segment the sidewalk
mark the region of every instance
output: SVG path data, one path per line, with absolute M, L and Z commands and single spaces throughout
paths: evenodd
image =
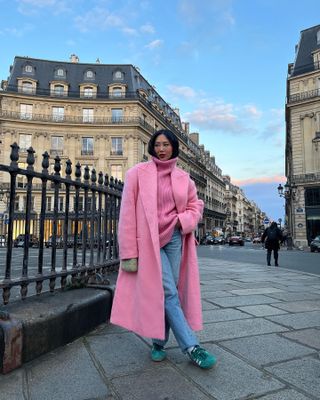
M 200 258 L 204 322 L 204 329 L 199 335 L 201 343 L 218 357 L 218 364 L 213 370 L 204 371 L 192 365 L 176 346 L 174 338 L 170 340 L 167 361 L 155 364 L 149 358 L 150 341 L 111 325 L 101 326 L 90 334 L 70 344 L 43 356 L 6 375 L 0 375 L 0 400 L 206 400 L 247 400 L 251 399 L 272 400 L 293 400 L 320 399 L 320 277 L 282 268 L 268 267 Z

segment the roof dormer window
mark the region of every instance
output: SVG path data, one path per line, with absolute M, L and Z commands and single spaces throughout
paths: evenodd
M 92 81 L 95 80 L 95 75 L 94 70 L 93 72 L 90 68 L 88 71 L 87 69 L 84 73 L 84 80 L 88 81 L 88 80 Z
M 66 73 L 65 69 L 61 67 L 57 67 L 54 72 L 54 77 L 57 78 L 62 79 L 66 78 Z
M 29 63 L 25 64 L 24 64 L 22 68 L 22 73 L 25 74 L 30 75 L 34 75 L 35 71 L 35 68 Z
M 33 67 L 30 65 L 26 65 L 25 68 L 25 72 L 30 73 L 34 72 L 33 71 Z
M 317 45 L 320 45 L 320 30 L 318 31 L 317 32 Z
M 123 72 L 119 70 L 115 70 L 117 71 L 114 71 L 113 75 L 113 79 L 116 80 L 123 80 L 124 76 Z

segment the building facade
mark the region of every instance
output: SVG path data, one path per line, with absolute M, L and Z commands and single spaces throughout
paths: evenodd
M 138 68 L 131 65 L 108 65 L 97 62 L 92 64 L 80 63 L 77 56 L 72 55 L 69 62 L 42 60 L 26 57 L 15 57 L 8 79 L 2 81 L 0 95 L 0 163 L 7 164 L 10 159 L 10 145 L 16 141 L 20 148 L 19 168 L 26 168 L 27 149 L 31 146 L 36 150 L 35 170 L 41 171 L 41 152 L 48 151 L 50 155 L 50 171 L 54 173 L 54 158 L 59 157 L 64 165 L 67 159 L 71 159 L 73 170 L 77 163 L 98 171 L 106 172 L 123 182 L 126 170 L 139 162 L 148 160 L 147 144 L 154 131 L 163 128 L 169 129 L 175 133 L 180 142 L 180 153 L 178 164 L 181 168 L 189 172 L 197 187 L 199 196 L 205 203 L 204 217 L 199 225 L 197 234 L 201 237 L 209 230 L 217 226 L 223 227 L 225 223 L 225 187 L 220 168 L 215 164 L 215 160 L 196 139 L 197 134 L 189 134 L 189 125 L 182 123 L 177 109 L 173 109 L 141 74 Z M 15 205 L 17 215 L 25 212 L 25 178 L 18 178 Z M 36 189 L 32 204 L 35 216 L 30 232 L 37 232 L 37 216 L 41 206 L 40 189 L 38 197 Z M 49 216 L 54 206 L 54 193 L 48 188 L 46 203 L 46 209 Z M 9 176 L 0 175 L 1 192 L 5 193 L 9 187 Z M 64 204 L 63 194 L 58 203 L 58 209 L 61 214 L 61 225 L 58 230 L 62 231 Z M 16 221 L 15 235 L 24 231 L 23 218 Z M 2 220 L 6 218 L 6 205 L 3 200 L 0 204 L 0 213 Z M 52 228 L 49 220 L 46 229 L 46 238 L 50 235 Z M 33 181 L 35 190 L 40 182 Z
M 320 25 L 301 31 L 300 39 L 296 49 L 295 61 L 288 66 L 286 110 L 286 168 L 287 186 L 284 194 L 286 201 L 286 224 L 295 246 L 307 246 L 312 238 L 320 234 Z

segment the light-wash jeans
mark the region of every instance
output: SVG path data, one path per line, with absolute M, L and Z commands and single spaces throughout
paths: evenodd
M 199 344 L 195 335 L 188 323 L 181 308 L 177 287 L 179 277 L 181 258 L 182 242 L 180 230 L 176 229 L 169 243 L 160 249 L 160 253 L 162 265 L 162 276 L 165 299 L 165 339 L 163 340 L 153 339 L 153 342 L 164 347 L 169 338 L 169 330 L 171 328 L 181 350 L 185 353 L 188 348 Z

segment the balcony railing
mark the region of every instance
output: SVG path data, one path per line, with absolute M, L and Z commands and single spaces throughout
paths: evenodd
M 298 183 L 319 183 L 320 181 L 320 173 L 307 173 L 309 174 L 304 174 L 294 175 L 292 179 L 293 182 Z
M 288 103 L 293 103 L 302 101 L 310 99 L 316 97 L 320 96 L 320 90 L 319 88 L 314 90 L 297 93 L 289 96 Z

